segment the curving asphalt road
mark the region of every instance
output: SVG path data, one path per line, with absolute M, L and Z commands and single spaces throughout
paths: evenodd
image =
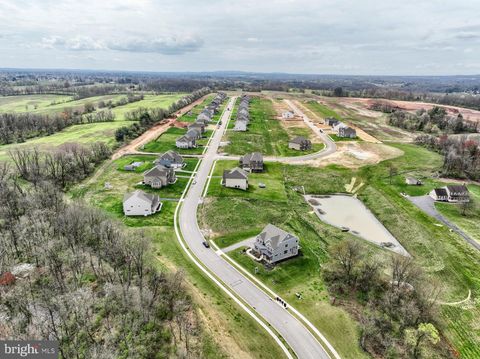
M 261 289 L 238 270 L 225 260 L 221 253 L 216 251 L 211 248 L 207 249 L 201 244 L 205 239 L 198 225 L 197 216 L 198 205 L 202 200 L 202 192 L 207 182 L 210 171 L 217 157 L 217 150 L 231 114 L 231 110 L 235 101 L 235 97 L 230 100 L 227 108 L 222 116 L 222 125 L 215 132 L 200 164 L 197 169 L 195 180 L 189 188 L 184 197 L 179 208 L 178 218 L 179 228 L 186 244 L 195 257 L 212 273 L 225 284 L 229 291 L 233 292 L 251 307 L 273 327 L 285 340 L 300 359 L 329 359 L 330 357 L 320 343 L 304 325 L 301 321 L 291 314 L 290 310 L 285 309 L 275 301 Z M 332 151 L 333 147 L 328 145 L 328 140 L 326 149 L 321 153 Z M 333 347 L 327 342 L 327 346 L 334 351 Z M 338 354 L 334 353 L 338 359 Z
M 303 113 L 300 109 L 289 100 L 284 100 L 287 105 L 292 109 L 294 113 L 303 118 L 304 123 L 320 138 L 325 145 L 324 149 L 320 151 L 311 154 L 300 156 L 288 157 L 284 157 L 264 156 L 264 161 L 273 162 L 277 162 L 293 164 L 307 161 L 325 157 L 336 152 L 337 148 L 335 143 L 328 135 L 323 132 L 312 122 L 310 118 Z M 215 159 L 224 160 L 238 160 L 241 156 L 217 155 Z

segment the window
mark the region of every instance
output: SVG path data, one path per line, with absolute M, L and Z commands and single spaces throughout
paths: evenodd
M 284 254 L 287 254 L 288 250 L 286 250 L 285 249 Z

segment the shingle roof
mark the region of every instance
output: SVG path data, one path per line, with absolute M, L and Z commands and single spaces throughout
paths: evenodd
M 165 167 L 161 165 L 158 165 L 156 166 L 144 173 L 144 176 L 153 177 L 162 176 L 166 176 L 169 170 Z
M 448 196 L 447 192 L 445 188 L 435 188 L 434 190 L 437 197 L 443 197 Z
M 289 141 L 292 143 L 301 144 L 305 142 L 305 141 L 309 141 L 308 139 L 302 136 L 298 136 L 293 139 Z
M 157 195 L 146 193 L 140 190 L 136 190 L 133 192 L 125 193 L 124 196 L 123 200 L 124 202 L 134 197 L 135 197 L 143 201 L 150 203 L 154 203 L 157 196 Z
M 242 162 L 245 163 L 249 163 L 253 161 L 259 162 L 262 161 L 263 163 L 263 155 L 259 152 L 255 152 L 253 153 L 245 154 L 242 159 Z
M 467 193 L 469 192 L 468 188 L 464 185 L 450 185 L 446 186 L 449 192 L 454 193 Z
M 237 167 L 231 170 L 225 170 L 223 174 L 223 178 L 226 179 L 248 179 L 248 175 L 247 174 L 243 169 Z
M 258 236 L 264 243 L 266 245 L 270 244 L 271 248 L 274 249 L 278 248 L 281 243 L 295 236 L 269 223 Z
M 183 158 L 176 152 L 172 150 L 170 150 L 166 152 L 159 158 L 162 159 L 172 161 L 176 163 L 183 163 Z

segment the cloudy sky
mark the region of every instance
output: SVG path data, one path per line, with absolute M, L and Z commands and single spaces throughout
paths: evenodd
M 97 69 L 155 71 L 202 71 L 223 70 L 331 74 L 443 75 L 454 74 L 480 74 L 480 0 L 474 0 L 198 0 L 0 0 L 0 67 Z

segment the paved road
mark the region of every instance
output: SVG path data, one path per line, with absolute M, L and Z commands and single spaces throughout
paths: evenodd
M 410 201 L 423 211 L 440 222 L 444 224 L 463 238 L 471 245 L 478 250 L 480 250 L 480 244 L 469 236 L 464 232 L 456 225 L 448 220 L 435 209 L 434 200 L 430 196 L 426 195 L 425 196 L 421 196 L 407 197 Z
M 196 178 L 196 184 L 192 185 L 187 192 L 179 212 L 179 227 L 185 241 L 198 260 L 227 285 L 228 289 L 234 292 L 246 302 L 278 332 L 295 352 L 299 358 L 324 359 L 330 358 L 320 343 L 302 323 L 287 310 L 278 304 L 262 290 L 254 284 L 211 248 L 207 249 L 201 244 L 205 239 L 198 226 L 197 217 L 197 208 L 202 199 L 202 192 L 207 182 L 208 176 L 216 157 L 216 153 L 226 126 L 232 113 L 227 109 L 222 116 L 222 126 L 215 132 L 202 161 L 198 168 Z M 231 98 L 228 108 L 233 108 L 235 98 Z
M 288 157 L 284 157 L 264 156 L 264 161 L 273 162 L 289 163 L 290 164 L 301 163 L 307 161 L 325 157 L 336 152 L 337 148 L 335 143 L 328 135 L 324 133 L 315 125 L 311 119 L 307 116 L 295 105 L 289 100 L 284 100 L 294 113 L 303 118 L 304 123 L 324 142 L 325 148 L 318 152 L 306 155 L 300 156 Z M 217 155 L 215 159 L 222 160 L 239 160 L 240 156 L 221 155 Z

